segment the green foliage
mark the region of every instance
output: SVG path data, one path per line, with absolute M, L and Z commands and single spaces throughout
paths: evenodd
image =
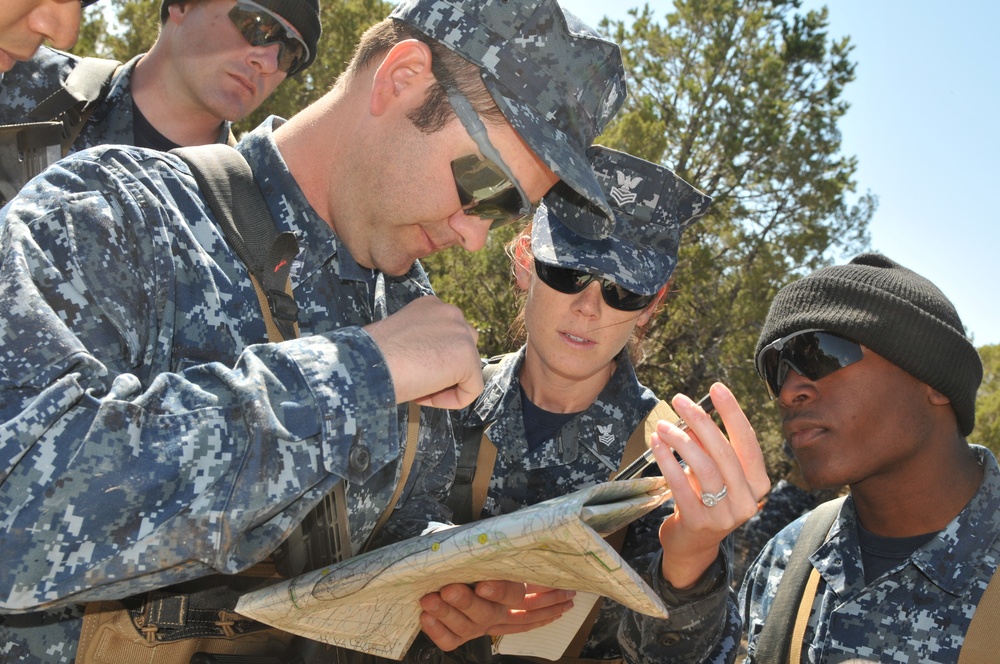
M 877 203 L 872 195 L 854 196 L 856 159 L 842 155 L 837 123 L 849 107 L 840 94 L 854 76 L 849 39 L 828 39 L 826 11 L 799 13 L 798 3 L 766 0 L 676 0 L 675 10 L 658 23 L 649 7 L 634 11 L 632 24 L 605 22 L 601 28 L 621 45 L 630 81 L 627 104 L 597 142 L 667 165 L 715 199 L 709 214 L 684 233 L 678 267 L 667 304 L 649 332 L 646 361 L 639 369 L 641 379 L 664 398 L 680 391 L 697 398 L 717 379 L 727 383 L 741 400 L 760 436 L 771 469 L 783 465 L 776 413 L 752 367 L 753 350 L 771 299 L 780 287 L 820 266 L 863 249 L 868 244 L 867 225 Z M 466 279 L 451 272 L 461 268 L 451 256 L 425 259 L 441 295 L 467 311 L 501 302 L 492 295 L 508 287 L 506 257 L 497 253 L 473 258 L 474 277 Z M 492 345 L 497 339 L 491 331 L 480 339 Z M 483 343 L 484 354 L 499 350 Z
M 485 248 L 474 253 L 455 247 L 421 260 L 437 292 L 445 301 L 454 303 L 461 307 L 468 321 L 479 333 L 478 345 L 482 354 L 487 357 L 517 349 L 508 336 L 510 325 L 520 306 L 511 271 L 511 263 L 505 252 L 505 245 L 518 233 L 519 227 L 513 224 L 490 232 Z
M 977 395 L 976 406 L 976 427 L 968 439 L 971 443 L 979 444 L 989 448 L 1000 457 L 1000 344 L 983 346 L 978 349 L 984 365 L 984 374 L 983 381 Z
M 137 54 L 146 52 L 154 42 L 159 32 L 160 25 L 159 14 L 161 0 L 106 0 L 91 6 L 85 11 L 79 40 L 71 52 L 81 55 L 115 58 L 125 63 Z

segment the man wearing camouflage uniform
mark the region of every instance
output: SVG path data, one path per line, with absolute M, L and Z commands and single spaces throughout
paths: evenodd
M 255 111 L 286 77 L 300 73 L 314 60 L 321 31 L 318 0 L 162 0 L 161 31 L 149 52 L 135 57 L 115 71 L 102 98 L 86 107 L 88 113 L 77 137 L 63 151 L 66 155 L 96 145 L 123 144 L 162 150 L 218 142 L 235 144 L 230 125 Z M 63 86 L 68 76 L 82 62 L 80 57 L 44 46 L 28 61 L 16 64 L 0 83 L 0 125 L 52 119 L 30 116 L 39 104 Z M 253 21 L 258 33 L 239 29 Z M 270 31 L 265 39 L 261 30 L 269 26 Z M 0 170 L 0 177 L 14 177 Z
M 965 442 L 974 427 L 976 393 L 983 374 L 982 364 L 951 301 L 931 282 L 882 255 L 867 252 L 844 265 L 827 267 L 783 288 L 774 299 L 756 347 L 757 367 L 780 410 L 783 432 L 810 487 L 850 486 L 850 493 L 818 548 L 807 552 L 806 571 L 816 575 L 815 595 L 801 645 L 801 662 L 883 661 L 955 663 L 959 658 L 973 615 L 1000 561 L 1000 471 L 991 451 Z M 761 639 L 765 622 L 781 619 L 774 610 L 776 593 L 785 583 L 791 552 L 803 530 L 804 516 L 774 536 L 749 570 L 740 595 L 751 661 L 763 661 Z M 784 619 L 795 621 L 795 609 Z
M 517 2 L 408 0 L 365 35 L 350 69 L 330 92 L 286 122 L 272 117 L 237 146 L 249 163 L 277 227 L 295 233 L 300 249 L 291 269 L 301 339 L 265 344 L 265 329 L 246 270 L 225 240 L 187 166 L 172 154 L 119 146 L 93 148 L 65 158 L 30 183 L 0 215 L 0 514 L 0 548 L 11 562 L 0 573 L 0 610 L 3 615 L 0 640 L 15 662 L 72 661 L 82 602 L 130 597 L 213 574 L 233 575 L 264 559 L 340 480 L 347 479 L 351 549 L 360 550 L 395 487 L 403 435 L 398 405 L 414 400 L 448 409 L 467 405 L 483 389 L 475 333 L 458 310 L 434 298 L 417 258 L 457 244 L 470 251 L 483 247 L 490 224 L 524 216 L 559 178 L 606 213 L 577 229 L 599 236 L 613 227 L 613 218 L 584 152 L 625 98 L 620 51 L 551 1 Z M 469 168 L 503 171 L 502 200 L 461 200 Z

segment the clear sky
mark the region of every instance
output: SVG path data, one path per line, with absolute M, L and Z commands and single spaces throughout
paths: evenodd
M 925 0 L 804 0 L 804 10 L 828 6 L 831 37 L 851 36 L 857 78 L 843 94 L 852 106 L 841 123 L 844 153 L 858 156 L 857 190 L 870 191 L 879 197 L 879 205 L 870 224 L 872 247 L 935 282 L 955 304 L 976 345 L 1000 344 L 1000 205 L 1000 61 L 994 36 L 1000 21 L 1000 1 L 970 0 L 955 4 Z M 587 24 L 596 25 L 603 16 L 627 20 L 627 9 L 643 4 L 638 0 L 560 0 Z M 653 0 L 648 3 L 660 20 L 672 7 L 671 0 Z

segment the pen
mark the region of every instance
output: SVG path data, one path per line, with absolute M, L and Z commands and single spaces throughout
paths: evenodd
M 651 449 L 646 449 L 643 454 L 621 471 L 614 479 L 614 481 L 632 479 L 638 477 L 651 465 L 655 463 L 655 458 Z M 697 401 L 697 405 L 703 409 L 706 414 L 711 414 L 715 409 L 709 394 Z M 674 424 L 679 428 L 686 431 L 688 428 L 687 424 L 682 419 L 678 419 Z

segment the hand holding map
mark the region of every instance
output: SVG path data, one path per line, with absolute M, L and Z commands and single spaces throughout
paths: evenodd
M 602 537 L 620 529 L 665 502 L 671 496 L 662 478 L 644 478 L 600 484 L 508 514 L 440 531 L 393 544 L 243 596 L 235 609 L 239 614 L 308 638 L 393 659 L 401 659 L 419 632 L 420 598 L 450 583 L 470 583 L 494 579 L 524 582 L 603 595 L 641 613 L 666 618 L 668 611 L 660 599 Z

